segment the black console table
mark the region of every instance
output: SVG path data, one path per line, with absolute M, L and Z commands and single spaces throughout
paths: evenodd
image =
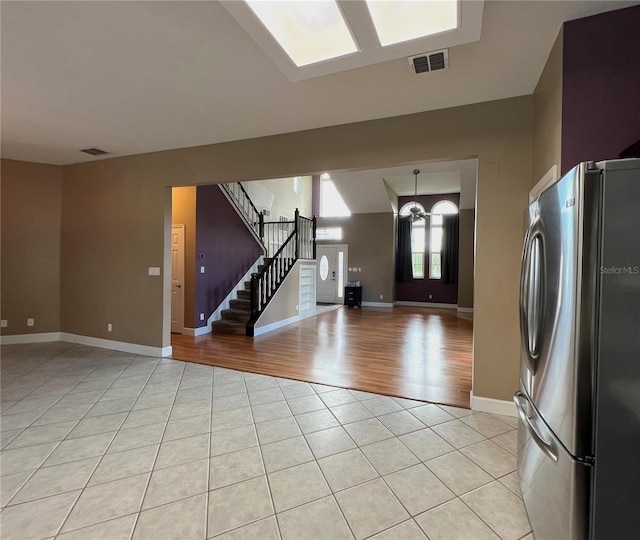
M 360 307 L 362 300 L 362 286 L 345 286 L 344 301 L 344 305 L 351 307 Z

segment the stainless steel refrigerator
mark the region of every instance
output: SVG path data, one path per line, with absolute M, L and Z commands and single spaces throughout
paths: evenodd
M 536 540 L 611 539 L 640 539 L 640 159 L 581 163 L 538 196 L 528 209 L 528 225 L 523 252 L 520 299 L 521 355 L 520 388 L 513 397 L 519 414 L 518 445 L 518 472 L 523 497 Z

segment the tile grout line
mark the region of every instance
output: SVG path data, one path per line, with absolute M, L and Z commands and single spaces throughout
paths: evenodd
M 47 497 L 42 497 L 33 499 L 19 503 L 15 505 L 11 505 L 11 502 L 26 485 L 35 475 L 39 471 L 48 467 L 43 466 L 46 462 L 53 454 L 60 447 L 64 441 L 68 440 L 66 437 L 77 427 L 80 422 L 84 417 L 81 417 L 71 429 L 64 438 L 60 440 L 47 456 L 44 459 L 32 472 L 26 480 L 20 486 L 13 494 L 6 504 L 2 506 L 3 509 L 12 506 L 18 506 L 16 505 L 42 499 Z M 91 371 L 72 388 L 72 389 L 79 384 L 94 371 L 97 367 Z M 98 463 L 87 480 L 87 484 L 91 477 L 94 473 L 101 460 L 99 460 Z M 49 496 L 54 496 L 69 492 L 75 490 L 71 490 L 67 492 L 57 493 Z M 50 360 L 54 361 L 59 355 Z M 63 395 L 64 398 L 71 390 Z M 17 447 L 20 448 L 27 448 L 28 446 L 23 447 Z M 33 446 L 40 446 L 38 445 L 30 445 Z M 130 365 L 133 360 L 132 361 L 127 365 Z M 40 443 L 43 444 L 49 444 L 47 443 Z M 87 411 L 86 415 L 90 411 Z M 79 460 L 73 460 L 76 461 L 81 461 Z M 54 440 L 50 442 L 55 442 Z M 85 459 L 90 459 L 89 457 Z M 61 463 L 57 465 L 62 465 Z M 54 404 L 52 407 L 56 405 Z M 105 361 L 107 357 L 106 356 Z M 66 516 L 65 519 L 66 522 Z
M 490 482 L 477 487 L 465 493 L 460 495 L 456 495 L 455 498 L 459 498 L 463 495 L 465 495 L 483 487 L 493 482 L 497 482 L 497 485 L 504 488 L 507 492 L 517 496 L 518 495 L 509 490 L 505 485 L 500 482 L 500 479 L 505 477 L 514 472 L 512 471 L 505 473 L 498 477 L 495 476 L 490 473 L 479 464 L 461 452 L 462 449 L 478 444 L 488 441 L 490 441 L 498 447 L 507 453 L 512 455 L 509 450 L 496 443 L 492 439 L 513 431 L 515 429 L 511 425 L 501 421 L 499 418 L 493 418 L 506 425 L 505 426 L 509 429 L 506 432 L 496 435 L 493 438 L 485 436 L 483 433 L 477 432 L 483 437 L 482 441 L 479 441 L 470 445 L 463 446 L 459 448 L 455 447 L 454 446 L 454 450 L 443 455 L 451 454 L 457 452 L 461 454 L 472 462 L 482 470 L 487 473 L 493 480 Z M 253 413 L 253 408 L 262 405 L 266 405 L 272 403 L 283 401 L 287 407 L 290 413 L 292 413 L 289 401 L 300 397 L 308 397 L 306 396 L 295 396 L 288 398 L 282 392 L 283 399 L 279 399 L 273 402 L 270 401 L 265 403 L 256 403 L 249 401 L 249 410 L 251 415 L 252 421 L 252 426 L 255 431 L 257 425 L 255 422 L 255 417 Z M 432 426 L 438 425 L 438 423 L 430 425 L 426 425 L 423 427 L 398 435 L 397 435 L 391 431 L 391 438 L 383 440 L 397 439 L 402 445 L 406 447 L 403 442 L 399 438 L 400 436 L 405 435 L 426 429 L 428 429 L 435 434 L 438 438 L 442 439 L 442 436 L 436 432 L 432 430 Z M 211 424 L 209 425 L 208 440 L 208 448 L 209 452 L 208 459 L 208 466 L 207 487 L 207 499 L 210 489 L 210 479 L 211 449 L 211 444 L 214 432 L 211 431 Z M 143 501 L 149 486 L 151 476 L 155 469 L 155 465 L 159 453 L 159 449 L 162 443 L 168 427 L 169 419 L 165 420 L 165 424 L 158 450 L 155 455 L 154 464 L 145 488 L 143 497 Z M 180 385 L 184 379 L 186 372 L 185 366 L 189 364 L 184 364 L 183 367 L 178 385 L 175 392 L 171 406 L 171 410 L 176 404 L 177 397 L 180 392 Z M 125 419 L 121 425 L 116 431 L 116 434 L 121 431 L 122 426 L 133 410 L 133 407 L 140 397 L 146 386 L 149 382 L 151 376 L 149 376 L 142 390 L 138 394 L 138 396 L 134 402 L 134 404 L 125 417 Z M 307 445 L 309 445 L 307 438 L 308 435 L 331 428 L 324 428 L 320 429 L 316 429 L 307 433 L 300 433 L 295 435 L 295 437 L 301 436 Z M 275 509 L 275 505 L 273 499 L 273 495 L 270 488 L 269 488 L 272 505 L 274 509 L 274 515 L 276 518 L 276 525 L 277 525 L 279 534 L 281 534 L 279 523 L 277 518 L 278 514 Z M 244 394 L 249 398 L 250 398 L 251 393 L 259 392 L 265 390 L 269 390 L 269 388 L 260 388 L 260 387 L 253 389 L 250 392 L 246 387 L 245 383 L 245 390 Z M 347 434 L 350 440 L 354 441 L 350 434 L 345 428 L 347 425 L 360 421 L 356 420 L 355 422 L 351 422 L 344 424 L 338 420 L 338 425 L 333 427 L 341 427 Z M 268 475 L 264 466 L 264 458 L 262 455 L 262 445 L 258 438 L 258 447 L 260 450 L 263 467 L 265 470 L 265 474 L 268 486 L 270 486 Z M 312 386 L 314 393 L 315 391 L 315 396 L 320 397 L 321 401 L 325 404 L 325 406 L 322 410 L 329 410 L 329 411 L 334 419 L 335 415 L 330 407 L 326 406 L 326 402 L 324 402 L 319 394 L 318 394 L 316 389 Z M 312 460 L 309 462 L 315 462 L 321 472 L 326 483 L 326 478 L 323 471 L 319 466 L 318 459 L 312 451 Z M 377 477 L 383 479 L 384 484 L 393 494 L 397 499 L 397 497 L 384 478 L 380 474 L 374 466 L 373 468 L 379 476 Z M 357 449 L 362 453 L 362 447 L 355 443 L 355 448 L 341 451 L 334 454 L 330 454 L 330 456 L 336 455 L 350 450 Z M 380 416 L 391 414 L 395 414 L 393 410 L 392 412 L 386 412 L 385 414 L 377 415 L 373 414 L 372 419 L 379 421 Z M 133 534 L 139 515 L 142 510 L 140 509 L 136 515 L 136 519 L 132 530 L 132 534 Z M 285 418 L 293 418 L 294 422 L 299 426 L 298 421 L 296 415 L 290 414 L 292 415 Z M 82 380 L 87 379 L 93 371 L 97 370 L 101 366 L 96 366 L 93 370 L 86 375 Z M 362 400 L 358 399 L 355 403 L 360 403 L 365 409 L 370 411 L 369 407 L 362 403 Z M 53 453 L 58 446 L 65 440 L 68 440 L 68 433 L 63 440 L 58 443 L 52 452 Z M 105 389 L 101 395 L 102 396 L 107 392 L 110 387 L 114 384 L 118 377 L 116 378 L 107 389 Z M 335 501 L 335 493 L 338 493 L 345 490 L 340 490 L 339 492 L 335 492 L 330 488 L 330 493 Z M 152 374 L 163 364 L 161 362 L 157 362 Z M 413 520 L 415 523 L 415 518 L 408 512 L 410 519 L 403 521 L 399 523 L 403 523 L 406 521 Z M 210 404 L 210 414 L 213 415 L 212 406 L 213 408 L 213 398 Z M 213 397 L 213 388 L 215 388 L 215 376 L 214 374 L 212 393 L 212 399 Z M 395 412 L 402 412 L 403 410 L 411 412 L 408 408 L 402 407 L 404 408 L 400 410 Z M 474 431 L 478 431 L 476 429 L 469 425 L 463 422 L 466 426 L 470 428 Z M 177 421 L 182 420 L 186 420 L 193 417 L 189 416 L 184 418 L 175 420 Z M 423 461 L 418 458 L 418 464 L 427 465 Z M 185 497 L 181 498 L 166 504 L 170 504 L 178 500 L 182 500 L 190 497 Z M 205 527 L 209 526 L 208 525 L 207 521 L 207 514 L 205 514 Z M 263 422 L 278 420 L 279 418 L 264 420 Z M 182 437 L 176 440 L 179 440 L 193 436 L 189 435 Z M 126 368 L 119 372 L 119 376 L 122 376 L 122 374 L 126 369 Z M 288 511 L 303 505 L 298 505 L 285 511 Z M 63 395 L 62 399 L 72 391 L 70 390 L 65 394 Z M 447 421 L 461 420 L 457 417 Z M 371 465 L 371 464 L 365 454 L 364 456 L 366 461 Z M 102 364 L 106 361 L 106 357 L 105 359 L 101 359 L 100 363 Z M 240 371 L 236 370 L 229 370 L 233 372 L 244 373 Z M 40 465 L 36 470 L 36 471 L 42 468 L 47 468 Z M 361 483 L 344 489 L 349 489 L 358 485 L 363 484 Z M 406 508 L 403 503 L 399 501 L 402 507 L 406 510 Z M 287 437 L 279 440 L 286 440 L 294 437 Z M 415 464 L 398 470 L 403 470 L 409 467 L 415 466 Z M 98 462 L 100 462 L 107 452 L 105 452 Z M 415 455 L 411 450 L 407 448 L 410 454 Z M 426 511 L 430 511 L 440 505 L 436 505 L 436 506 Z M 73 507 L 77 504 L 78 499 L 75 500 Z M 302 503 L 307 504 L 316 501 L 320 499 L 313 499 L 315 500 L 308 503 Z M 50 408 L 54 407 L 58 402 L 55 402 Z M 225 431 L 228 429 L 234 429 L 232 428 L 227 428 L 219 431 Z M 412 414 L 413 417 L 417 418 L 418 421 L 423 422 L 418 418 Z M 118 516 L 111 519 L 117 519 L 123 516 Z M 128 365 L 129 367 L 134 360 L 131 360 Z M 109 445 L 109 448 L 113 442 L 113 437 Z M 349 524 L 345 516 L 345 520 L 350 529 Z M 381 441 L 377 441 L 369 444 L 376 444 L 376 442 L 383 442 Z M 341 507 L 338 505 L 339 508 L 344 517 Z M 476 512 L 471 509 L 474 515 L 477 515 Z M 206 510 L 208 513 L 208 503 L 206 506 Z M 51 454 L 49 454 L 42 463 L 48 458 Z M 291 467 L 287 467 L 280 470 L 285 470 Z M 378 534 L 384 531 L 379 531 L 374 534 Z M 191 400 L 183 402 L 188 404 Z M 95 469 L 94 470 L 90 476 L 94 475 Z M 478 515 L 482 522 L 485 521 Z M 15 492 L 17 493 L 22 487 L 21 487 Z M 310 394 L 307 396 L 313 396 L 314 394 Z M 74 427 L 69 433 L 75 429 L 75 425 Z M 235 409 L 245 408 L 244 407 L 240 407 Z M 277 378 L 273 377 L 276 379 L 276 386 L 277 384 Z M 68 516 L 65 519 L 65 523 L 68 518 Z M 243 525 L 244 526 L 249 525 L 250 523 Z M 391 528 L 399 524 L 397 524 L 390 527 Z M 81 383 L 79 381 L 76 386 Z M 280 388 L 281 393 L 283 388 Z M 226 452 L 225 455 L 229 453 L 231 452 Z M 490 527 L 489 525 L 490 530 L 494 530 Z M 45 382 L 41 384 L 46 384 L 46 380 Z M 468 506 L 466 503 L 465 505 L 467 508 Z M 314 411 L 307 411 L 310 412 L 316 412 Z M 85 459 L 91 459 L 89 458 L 82 458 Z M 49 380 L 54 377 L 50 377 Z M 144 408 L 139 410 L 145 410 Z M 233 408 L 228 410 L 234 410 Z M 224 410 L 219 412 L 225 412 Z M 329 457 L 328 455 L 323 457 Z M 394 473 L 399 471 L 393 471 Z M 104 521 L 110 521 L 109 519 Z M 305 413 L 299 413 L 302 414 L 307 414 Z M 271 441 L 274 442 L 279 442 L 277 441 Z M 236 484 L 240 482 L 235 482 Z M 83 494 L 81 492 L 80 496 Z M 437 477 L 437 475 L 433 474 Z M 193 462 L 194 460 L 190 461 Z
M 61 532 L 69 518 L 71 514 L 75 508 L 79 500 L 84 493 L 87 488 L 88 490 L 88 483 L 90 482 L 91 478 L 99 466 L 102 462 L 113 442 L 117 436 L 121 429 L 117 429 L 114 433 L 112 438 L 104 452 L 99 458 L 98 462 L 92 473 L 88 478 L 78 497 L 71 506 L 64 519 L 58 528 L 54 537 L 56 537 L 61 534 Z M 145 384 L 146 385 L 150 379 L 152 375 L 160 364 L 160 362 L 158 362 L 152 372 L 149 378 Z M 135 355 L 126 367 L 130 366 L 133 361 L 140 355 Z M 127 415 L 132 411 L 138 398 L 137 397 Z M 126 368 L 119 372 L 119 376 L 126 370 Z M 92 525 L 96 525 L 103 522 L 101 522 L 90 524 Z M 146 495 L 146 487 L 144 492 Z M 117 377 L 113 382 L 119 378 Z M 112 387 L 110 384 L 108 388 Z M 108 519 L 104 521 L 109 521 Z M 142 502 L 139 504 L 142 505 Z M 125 419 L 126 422 L 126 416 Z
M 211 367 L 211 386 L 210 395 L 211 397 L 209 409 L 208 432 L 207 457 L 207 473 L 206 482 L 207 482 L 205 498 L 204 527 L 205 534 L 204 535 L 205 539 L 209 537 L 209 498 L 211 478 L 211 449 L 213 434 L 212 430 L 213 408 L 213 400 L 214 398 L 213 393 L 215 386 L 215 376 L 216 378 L 215 370 Z
M 184 373 L 186 369 L 186 363 L 183 362 L 179 380 L 175 392 L 171 405 L 170 412 L 159 440 L 159 442 L 150 471 L 143 492 L 142 497 L 139 503 L 138 508 L 130 534 L 130 540 L 132 539 L 138 524 L 140 516 L 151 480 L 152 479 L 159 454 L 162 447 L 164 435 L 168 426 L 170 416 L 173 409 L 180 385 L 184 377 Z M 162 365 L 162 361 L 159 360 L 149 379 L 149 381 L 160 365 Z M 131 412 L 135 406 L 136 401 L 132 407 Z
M 27 480 L 28 481 L 40 470 L 47 468 L 42 466 L 51 456 L 62 444 L 66 440 L 66 436 L 62 439 L 58 443 L 40 464 L 32 473 Z M 3 508 L 8 507 L 10 503 L 25 486 L 26 482 L 20 486 L 20 487 L 12 496 L 7 503 Z M 23 504 L 46 498 L 45 496 L 40 498 L 36 498 L 28 501 L 24 501 L 12 506 L 18 506 L 19 504 Z M 84 491 L 84 488 L 82 488 L 78 496 L 75 500 L 71 507 L 73 508 Z M 97 367 L 92 370 L 72 388 L 72 389 L 79 384 L 94 371 Z M 74 490 L 69 491 L 55 494 L 48 496 L 55 496 L 67 493 L 73 492 Z M 77 420 L 75 425 L 67 434 L 67 435 L 77 426 L 81 419 Z M 62 523 L 63 524 L 68 518 L 68 516 L 71 510 L 66 515 Z M 57 530 L 54 536 L 56 536 L 62 526 L 61 525 Z M 54 357 L 51 361 L 55 360 L 59 356 Z M 63 395 L 63 397 L 69 394 L 70 391 Z M 96 465 L 91 474 L 95 472 Z M 105 361 L 107 357 L 101 361 L 101 363 Z M 46 442 L 41 444 L 47 444 Z M 91 459 L 90 457 L 85 459 Z M 102 460 L 98 460 L 98 464 L 99 462 Z M 130 361 L 128 365 L 130 365 Z M 87 482 L 89 481 L 87 478 Z M 85 485 L 86 488 L 86 482 Z

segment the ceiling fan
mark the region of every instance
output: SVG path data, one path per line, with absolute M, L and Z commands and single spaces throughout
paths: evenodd
M 415 222 L 430 216 L 430 214 L 421 209 L 417 204 L 417 185 L 418 175 L 421 171 L 416 169 L 412 171 L 415 176 L 415 185 L 413 206 L 409 209 L 411 213 L 411 218 L 412 222 Z

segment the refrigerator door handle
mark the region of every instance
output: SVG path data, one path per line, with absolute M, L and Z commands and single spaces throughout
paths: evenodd
M 526 396 L 520 391 L 514 393 L 514 401 L 519 416 L 522 421 L 532 436 L 532 438 L 536 444 L 544 454 L 554 462 L 558 462 L 558 456 L 555 447 L 551 444 L 545 441 L 531 421 L 530 417 L 525 410 L 522 404 L 522 400 L 528 401 Z
M 520 286 L 520 322 L 522 349 L 524 356 L 524 362 L 531 373 L 535 374 L 539 355 L 543 320 L 545 315 L 544 295 L 545 281 L 545 265 L 543 236 L 540 218 L 537 215 L 526 234 L 522 263 Z

